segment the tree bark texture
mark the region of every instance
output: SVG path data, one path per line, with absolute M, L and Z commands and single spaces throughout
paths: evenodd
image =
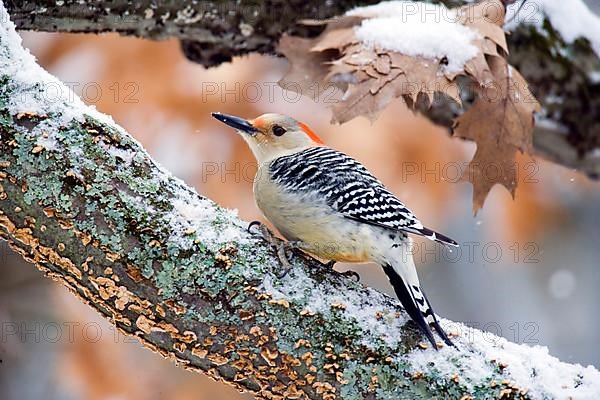
M 213 66 L 231 60 L 232 56 L 254 52 L 274 54 L 280 36 L 285 33 L 303 36 L 314 36 L 320 28 L 298 25 L 299 20 L 331 18 L 359 4 L 369 4 L 377 1 L 312 1 L 302 0 L 280 1 L 207 1 L 185 0 L 181 2 L 148 0 L 133 2 L 122 0 L 105 0 L 82 3 L 76 0 L 12 0 L 7 2 L 7 7 L 18 28 L 30 30 L 91 33 L 112 32 L 152 39 L 179 38 L 185 54 L 189 59 L 206 66 Z M 546 18 L 543 23 L 536 25 L 520 24 L 508 38 L 510 53 L 509 60 L 526 78 L 534 95 L 538 98 L 545 110 L 538 120 L 544 120 L 535 131 L 534 144 L 536 153 L 552 161 L 580 171 L 593 179 L 600 179 L 600 81 L 593 77 L 600 74 L 600 60 L 585 38 L 567 44 Z M 436 102 L 434 107 L 423 111 L 435 123 L 451 128 L 453 119 L 463 111 L 450 101 L 442 100 Z M 452 6 L 464 4 L 462 0 L 430 0 Z M 522 14 L 520 19 L 527 20 L 529 14 Z
M 600 380 L 599 371 L 563 363 L 547 354 L 547 348 L 520 346 L 451 321 L 441 320 L 458 347 L 444 347 L 437 352 L 422 343 L 422 337 L 395 300 L 344 277 L 303 254 L 292 255 L 293 270 L 284 278 L 277 278 L 282 267 L 274 249 L 261 238 L 247 232 L 247 223 L 199 194 L 156 164 L 139 144 L 108 117 L 83 104 L 68 88 L 41 69 L 23 48 L 0 3 L 0 235 L 17 252 L 100 313 L 124 334 L 137 337 L 144 345 L 190 370 L 199 371 L 265 399 L 360 399 L 473 398 L 534 399 L 589 392 Z

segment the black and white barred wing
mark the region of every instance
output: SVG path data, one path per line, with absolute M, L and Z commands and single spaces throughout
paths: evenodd
M 327 204 L 347 218 L 360 222 L 369 224 L 396 231 L 405 231 L 425 236 L 433 240 L 452 245 L 456 245 L 455 241 L 424 227 L 411 211 L 361 164 L 352 158 L 338 151 L 325 147 L 314 147 L 289 156 L 282 157 L 272 162 L 270 169 L 273 179 L 289 190 L 299 193 L 309 191 L 323 197 Z

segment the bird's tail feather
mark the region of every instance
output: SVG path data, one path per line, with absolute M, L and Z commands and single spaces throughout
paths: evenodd
M 457 242 L 449 237 L 425 227 L 419 229 L 407 230 L 412 232 L 423 236 L 429 239 L 445 245 L 447 245 L 455 247 L 459 246 Z
M 383 268 L 397 296 L 404 308 L 411 318 L 417 325 L 430 342 L 433 348 L 438 349 L 435 339 L 429 325 L 430 323 L 447 345 L 453 345 L 439 324 L 429 302 L 418 285 L 407 285 L 403 278 L 397 273 L 391 265 L 385 264 Z
M 425 294 L 426 293 L 422 293 L 425 300 L 427 304 L 429 313 L 428 320 L 429 324 L 432 325 L 435 330 L 438 334 L 444 341 L 447 345 L 456 347 L 452 341 L 451 341 L 439 323 L 435 314 Z

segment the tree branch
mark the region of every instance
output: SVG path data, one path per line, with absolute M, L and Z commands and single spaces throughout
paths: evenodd
M 107 0 L 81 4 L 78 0 L 65 0 L 58 2 L 51 0 L 8 1 L 8 9 L 19 29 L 68 32 L 115 32 L 152 39 L 177 38 L 181 40 L 183 51 L 189 59 L 207 66 L 213 66 L 231 60 L 232 56 L 254 52 L 274 54 L 280 35 L 286 33 L 307 37 L 317 34 L 319 28 L 298 25 L 297 21 L 307 18 L 327 18 L 339 15 L 358 4 L 369 4 L 377 1 L 335 1 L 331 2 L 299 0 L 287 1 L 203 1 L 187 0 L 176 2 L 142 0 L 132 5 L 126 0 Z M 554 162 L 579 170 L 593 179 L 600 179 L 600 84 L 594 77 L 600 73 L 600 60 L 586 40 L 582 39 L 567 44 L 547 19 L 536 25 L 526 25 L 533 18 L 544 19 L 543 15 L 532 16 L 529 9 L 516 19 L 523 21 L 508 38 L 511 54 L 508 60 L 524 75 L 532 90 L 543 106 L 542 127 L 535 132 L 534 145 L 536 153 Z M 438 124 L 451 128 L 454 117 L 463 111 L 446 101 L 438 101 L 435 107 L 424 111 L 425 115 Z M 464 4 L 464 0 L 428 0 L 452 6 Z M 530 2 L 530 7 L 536 7 L 536 2 Z
M 233 56 L 255 52 L 273 54 L 280 36 L 283 32 L 304 35 L 317 32 L 296 24 L 299 18 L 325 18 L 335 16 L 365 1 L 351 0 L 333 1 L 277 0 L 268 2 L 227 0 L 209 1 L 185 0 L 175 2 L 148 0 L 136 1 L 134 5 L 128 0 L 107 0 L 81 3 L 77 0 L 66 0 L 58 2 L 52 0 L 20 1 L 7 1 L 7 8 L 18 29 L 49 31 L 95 33 L 110 32 L 156 40 L 174 38 L 181 40 L 184 52 L 189 59 L 205 66 L 215 66 L 231 60 Z
M 24 49 L 0 3 L 0 235 L 17 252 L 107 318 L 120 332 L 137 337 L 144 345 L 190 370 L 199 371 L 263 398 L 360 399 L 471 398 L 556 398 L 600 391 L 600 371 L 563 363 L 548 355 L 546 348 L 521 346 L 450 321 L 441 321 L 448 332 L 452 332 L 458 348 L 444 347 L 438 352 L 419 344 L 422 338 L 395 300 L 340 276 L 316 261 L 299 254 L 292 257 L 293 269 L 284 279 L 275 278 L 281 266 L 272 248 L 246 231 L 246 224 L 232 213 L 201 196 L 156 164 L 136 141 L 108 117 L 83 104 L 67 87 L 41 69 Z

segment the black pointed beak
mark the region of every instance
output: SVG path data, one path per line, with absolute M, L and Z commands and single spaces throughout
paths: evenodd
M 258 129 L 253 126 L 250 122 L 244 119 L 237 117 L 220 113 L 218 112 L 214 112 L 210 114 L 216 119 L 235 129 L 251 135 L 257 134 Z

